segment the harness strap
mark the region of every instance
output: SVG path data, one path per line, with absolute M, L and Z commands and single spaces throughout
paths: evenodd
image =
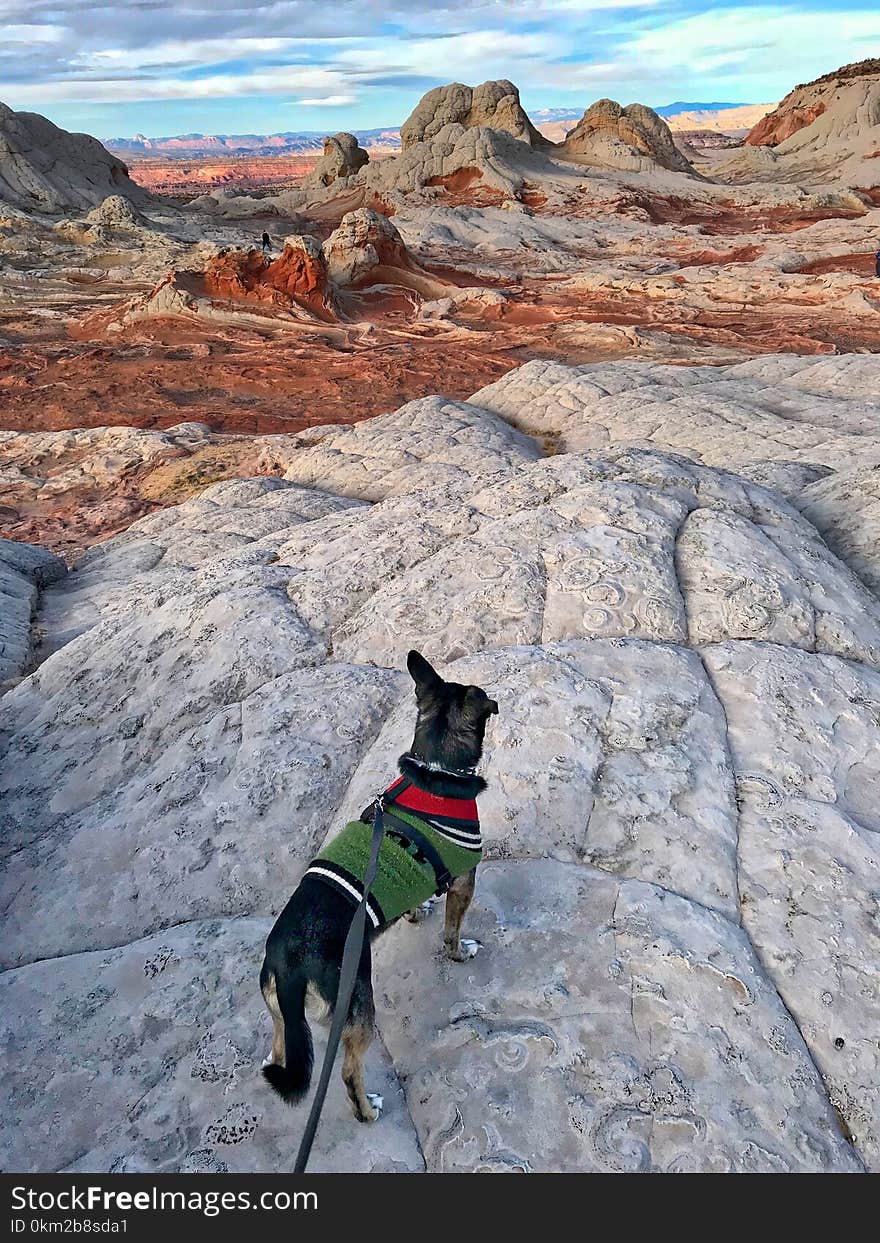
M 385 811 L 385 820 L 393 827 L 393 831 L 413 843 L 425 857 L 434 872 L 437 885 L 436 892 L 437 897 L 447 890 L 453 878 L 436 847 L 421 831 L 391 812 Z
M 385 832 L 382 795 L 376 801 L 369 858 L 363 882 L 363 895 L 353 914 L 344 945 L 337 995 L 321 1073 L 295 1163 L 294 1173 L 304 1173 L 309 1157 L 323 1106 L 342 1032 L 348 1018 L 349 1008 L 366 937 L 366 912 L 368 895 L 377 873 L 381 843 Z
M 402 776 L 399 786 L 393 790 L 387 790 L 380 795 L 361 812 L 360 819 L 363 823 L 373 823 L 376 810 L 379 805 L 385 808 L 396 801 L 408 789 L 414 784 L 408 779 Z

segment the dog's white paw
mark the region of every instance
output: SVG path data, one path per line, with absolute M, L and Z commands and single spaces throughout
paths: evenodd
M 273 1058 L 271 1054 L 262 1060 L 261 1067 L 264 1068 L 268 1066 L 273 1064 Z
M 460 944 L 463 955 L 463 960 L 471 959 L 479 952 L 481 945 L 478 941 L 471 939 L 461 939 Z
M 382 1095 L 377 1093 L 366 1093 L 367 1100 L 376 1112 L 376 1118 L 378 1118 L 384 1107 L 384 1099 Z
M 439 900 L 436 896 L 432 896 L 411 911 L 407 913 L 406 917 L 409 922 L 416 924 L 422 923 L 432 912 Z

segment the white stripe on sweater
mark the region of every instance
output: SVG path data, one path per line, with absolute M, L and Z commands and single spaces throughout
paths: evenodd
M 426 821 L 435 832 L 457 845 L 476 850 L 482 849 L 482 838 L 480 832 L 466 831 L 451 828 L 431 820 Z
M 354 886 L 334 872 L 319 866 L 310 866 L 304 875 L 312 874 L 329 878 L 345 889 L 360 903 L 364 894 Z M 368 897 L 367 906 L 367 912 L 375 928 L 379 926 L 379 919 L 372 909 Z

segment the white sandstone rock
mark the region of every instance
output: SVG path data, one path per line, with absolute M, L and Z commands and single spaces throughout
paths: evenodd
M 121 195 L 139 205 L 150 201 L 150 195 L 129 178 L 126 165 L 107 151 L 98 140 L 87 135 L 67 133 L 39 114 L 15 111 L 0 102 L 0 202 L 27 211 L 54 213 L 97 206 L 109 196 Z
M 695 456 L 713 409 L 753 431 L 753 462 L 767 462 L 781 420 L 814 471 L 836 465 L 825 441 L 874 444 L 874 360 L 764 358 L 742 367 L 686 369 L 628 362 L 572 369 L 532 362 L 464 403 L 429 397 L 375 420 L 278 439 L 289 479 L 230 480 L 109 540 L 45 590 L 38 611 L 54 653 L 3 698 L 6 963 L 0 995 L 13 1067 L 2 1131 L 6 1165 L 81 1170 L 274 1170 L 288 1168 L 306 1111 L 287 1111 L 258 1078 L 271 1029 L 256 987 L 263 935 L 316 847 L 390 780 L 416 717 L 403 659 L 410 646 L 423 649 L 449 678 L 483 684 L 502 709 L 488 729 L 481 813 L 487 857 L 464 929 L 483 949 L 464 965 L 442 958 L 438 915 L 393 929 L 375 948 L 379 1035 L 368 1057 L 368 1084 L 389 1106 L 367 1141 L 333 1085 L 315 1169 L 859 1170 L 880 1168 L 876 991 L 880 681 L 876 599 L 780 492 L 669 450 L 667 440 Z M 558 443 L 605 429 L 603 447 L 542 457 L 534 435 Z

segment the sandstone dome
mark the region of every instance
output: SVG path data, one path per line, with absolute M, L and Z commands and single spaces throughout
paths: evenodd
M 877 392 L 877 358 L 857 356 L 690 368 L 628 362 L 570 368 L 534 361 L 461 402 L 430 396 L 370 421 L 285 437 L 287 477 L 225 481 L 91 549 L 69 574 L 48 553 L 0 545 L 7 586 L 0 601 L 27 600 L 53 653 L 4 697 L 5 967 L 0 986 L 7 1056 L 1 1133 L 6 1167 L 119 1172 L 289 1170 L 306 1112 L 281 1105 L 258 1076 L 270 1031 L 255 981 L 266 931 L 322 839 L 387 781 L 413 723 L 413 698 L 401 661 L 417 645 L 450 676 L 489 687 L 501 707 L 488 738 L 481 816 L 488 846 L 467 928 L 484 950 L 465 966 L 442 959 L 436 921 L 393 927 L 375 949 L 379 1027 L 366 1069 L 387 1110 L 373 1130 L 354 1125 L 334 1076 L 312 1169 L 493 1171 L 568 1170 L 854 1171 L 880 1168 L 878 997 L 880 602 L 781 492 L 675 451 L 691 433 L 726 462 L 763 434 L 765 454 L 818 462 L 834 435 L 866 439 Z
M 126 165 L 108 152 L 98 140 L 88 135 L 67 132 L 38 114 L 14 111 L 0 102 L 0 202 L 27 211 L 54 213 L 96 207 L 110 196 L 121 196 L 137 204 L 147 204 L 150 195 L 129 178 Z
M 535 150 L 526 142 L 503 130 L 486 126 L 470 127 L 450 121 L 429 138 L 412 143 L 398 155 L 369 164 L 358 175 L 365 188 L 379 197 L 397 194 L 405 194 L 422 189 L 475 180 L 504 197 L 517 198 L 527 180 L 537 181 L 554 171 L 544 154 Z
M 520 103 L 519 90 L 509 80 L 486 81 L 473 89 L 458 82 L 436 88 L 425 94 L 400 129 L 401 145 L 404 151 L 417 143 L 430 141 L 448 124 L 460 125 L 466 128 L 485 128 L 503 131 L 532 146 L 545 147 L 549 144 L 532 124 Z
M 590 106 L 576 126 L 567 135 L 561 149 L 562 156 L 584 157 L 590 163 L 602 164 L 627 171 L 645 171 L 657 164 L 671 171 L 694 174 L 694 170 L 685 156 L 676 146 L 668 125 L 657 113 L 644 105 L 634 104 L 623 107 L 611 99 L 602 99 Z

